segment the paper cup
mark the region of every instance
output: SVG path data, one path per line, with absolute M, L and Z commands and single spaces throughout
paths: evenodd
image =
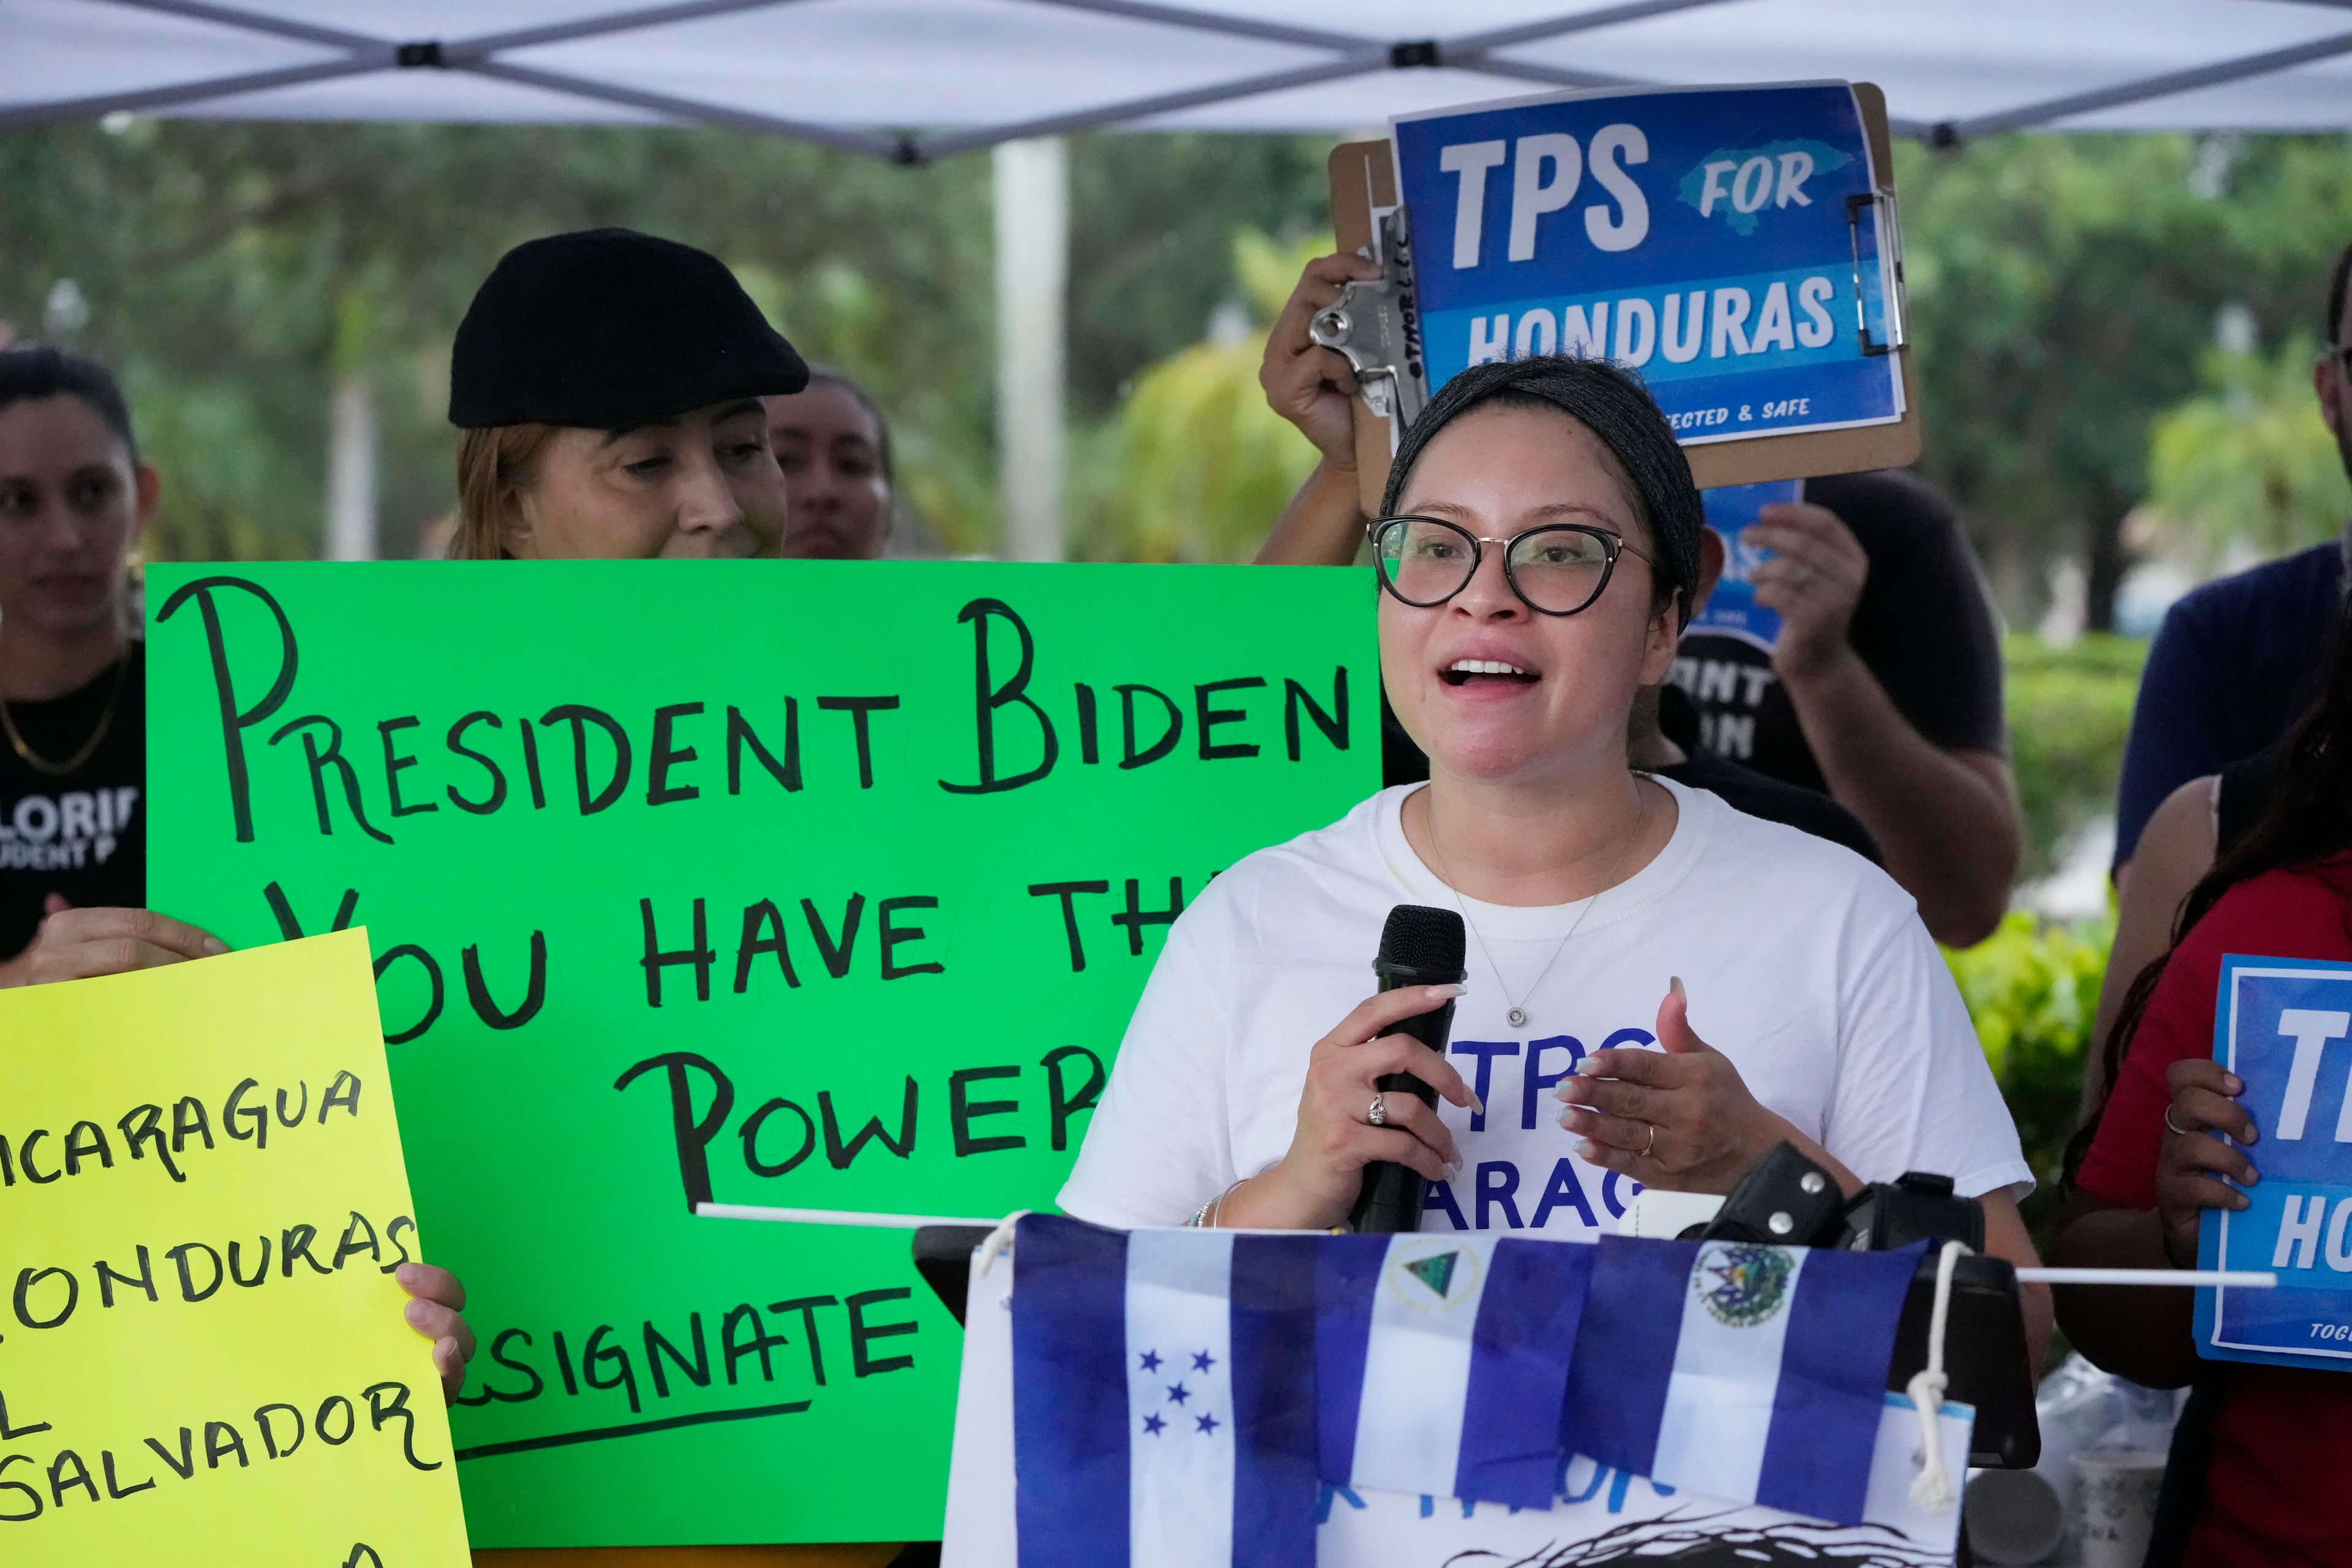
M 2082 1568 L 2141 1568 L 2147 1551 L 2166 1462 L 2165 1453 L 2142 1448 L 2080 1451 L 2071 1460 L 2079 1486 Z
M 2063 1518 L 2060 1497 L 2048 1480 L 2033 1471 L 1988 1470 L 1978 1471 L 1969 1481 L 1963 1500 L 1963 1517 L 1970 1549 L 1977 1559 L 1990 1564 L 2017 1565 L 2037 1563 L 2059 1549 L 2063 1534 Z

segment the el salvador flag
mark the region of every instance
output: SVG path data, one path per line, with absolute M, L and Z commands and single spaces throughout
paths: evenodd
M 1858 1253 L 1724 1243 L 1678 1243 L 1601 1237 L 1582 1320 L 1583 1352 L 1570 1366 L 1561 1444 L 1604 1465 L 1727 1501 L 1748 1502 L 1846 1526 L 1863 1522 L 1895 1331 L 1923 1248 Z

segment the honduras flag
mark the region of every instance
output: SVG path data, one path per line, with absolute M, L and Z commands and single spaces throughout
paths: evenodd
M 1924 1249 L 1859 1253 L 1717 1242 L 1682 1243 L 1602 1237 L 1582 1319 L 1582 1349 L 1570 1366 L 1562 1444 L 1604 1465 L 1724 1500 L 1757 1504 L 1839 1524 L 1862 1523 L 1886 1394 L 1885 1382 L 1904 1301 Z
M 1476 1237 L 1328 1237 L 1190 1230 L 1117 1231 L 1034 1215 L 1019 1221 L 1013 1251 L 1013 1391 L 1018 1556 L 1023 1568 L 1190 1568 L 1311 1563 L 1324 1481 L 1548 1506 L 1558 1472 L 1560 1413 L 1591 1249 L 1576 1244 Z

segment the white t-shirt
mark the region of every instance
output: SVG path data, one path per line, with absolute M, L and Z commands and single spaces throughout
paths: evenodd
M 1731 1058 L 1752 1095 L 1815 1139 L 1864 1181 L 1890 1180 L 1910 1169 L 1950 1174 L 1963 1196 L 2032 1186 L 2032 1177 L 1955 984 L 1906 895 L 1880 870 L 1843 847 L 1736 811 L 1713 795 L 1661 779 L 1680 810 L 1670 841 L 1647 867 L 1593 902 L 1528 908 L 1462 900 L 1475 933 L 1451 1035 L 1451 1058 L 1487 1108 L 1484 1119 L 1440 1101 L 1465 1163 L 1461 1174 L 1430 1188 L 1423 1228 L 1539 1229 L 1576 1238 L 1612 1230 L 1639 1184 L 1578 1159 L 1553 1089 L 1591 1050 L 1648 1045 L 1671 975 L 1684 978 L 1696 1033 Z M 1117 1226 L 1182 1225 L 1204 1200 L 1276 1163 L 1290 1146 L 1310 1047 L 1377 987 L 1370 967 L 1389 910 L 1399 902 L 1456 908 L 1456 898 L 1415 855 L 1400 825 L 1408 785 L 1381 791 L 1334 825 L 1249 856 L 1217 878 L 1171 926 L 1059 1202 L 1074 1216 Z M 1526 1010 L 1527 1025 L 1508 1026 L 1507 992 Z

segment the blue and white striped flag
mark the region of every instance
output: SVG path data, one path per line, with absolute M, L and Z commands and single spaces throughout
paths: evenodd
M 1328 1480 L 1358 1488 L 1494 1501 L 1537 1510 L 1549 1505 L 1559 1475 L 1561 1409 L 1595 1251 L 1589 1246 L 1556 1241 L 1439 1233 L 1336 1238 L 1322 1248 L 1318 1288 L 1318 1360 L 1322 1473 Z
M 1013 1393 L 1019 1560 L 1025 1568 L 1166 1568 L 1311 1563 L 1323 1482 L 1547 1508 L 1559 1477 L 1561 1414 L 1592 1248 L 1562 1242 L 1473 1237 L 1326 1237 L 1189 1230 L 1110 1231 L 1053 1216 L 1022 1219 L 1013 1248 Z
M 1859 1253 L 1721 1243 L 1676 1243 L 1608 1237 L 1601 1240 L 1582 1321 L 1583 1352 L 1570 1366 L 1563 1436 L 1566 1447 L 1619 1469 L 1727 1501 L 1748 1502 L 1843 1525 L 1863 1521 L 1896 1328 L 1923 1248 Z
M 1025 1568 L 1201 1568 L 1312 1564 L 1318 1496 L 1314 1401 L 1316 1237 L 1240 1236 L 1222 1230 L 1117 1231 L 1034 1215 L 1019 1221 L 1013 1255 L 1013 1390 L 1018 1562 Z

